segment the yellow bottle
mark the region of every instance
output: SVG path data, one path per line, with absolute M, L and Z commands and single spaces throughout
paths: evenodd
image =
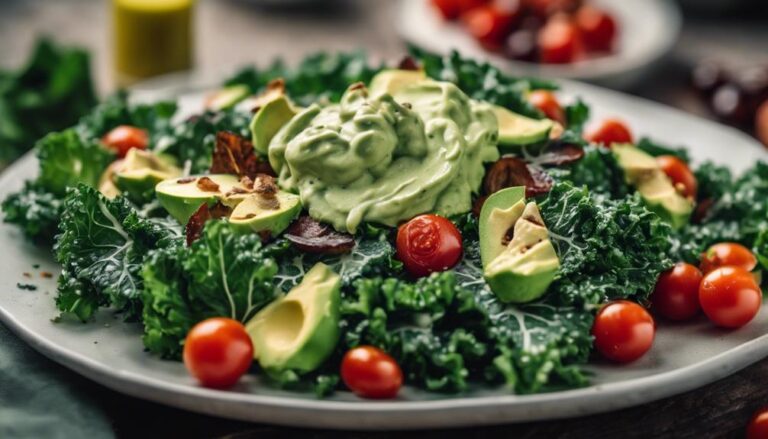
M 125 86 L 142 79 L 166 73 L 192 68 L 193 48 L 192 24 L 194 0 L 113 0 L 113 51 L 116 79 L 119 86 Z

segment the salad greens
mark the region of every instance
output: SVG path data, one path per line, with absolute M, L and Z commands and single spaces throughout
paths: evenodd
M 171 156 L 191 174 L 209 170 L 217 131 L 230 131 L 248 138 L 250 114 L 239 110 L 208 111 L 173 125 L 174 103 L 132 106 L 122 94 L 95 108 L 73 128 L 49 134 L 36 144 L 41 175 L 2 203 L 6 221 L 19 225 L 27 236 L 39 242 L 55 242 L 56 257 L 63 267 L 56 302 L 62 312 L 87 321 L 99 307 L 109 307 L 143 323 L 145 348 L 161 357 L 179 359 L 188 329 L 206 317 L 223 316 L 246 322 L 262 308 L 297 285 L 314 264 L 322 261 L 341 277 L 340 339 L 333 353 L 319 369 L 304 375 L 290 370 L 269 377 L 274 384 L 289 388 L 312 389 L 323 395 L 337 388 L 339 364 L 346 350 L 364 344 L 375 345 L 392 355 L 403 369 L 407 383 L 431 391 L 460 392 L 480 383 L 505 386 L 512 392 L 527 393 L 585 385 L 589 380 L 582 368 L 592 349 L 591 327 L 596 309 L 607 300 L 623 298 L 646 303 L 660 273 L 679 260 L 694 261 L 707 246 L 726 239 L 752 247 L 768 270 L 768 164 L 760 163 L 735 180 L 727 169 L 707 162 L 696 169 L 700 201 L 711 205 L 699 222 L 675 231 L 645 206 L 639 194 L 626 182 L 624 172 L 609 149 L 586 145 L 580 161 L 542 170 L 555 181 L 549 192 L 535 198 L 560 260 L 560 270 L 542 299 L 521 306 L 502 303 L 485 283 L 480 259 L 477 219 L 470 213 L 451 218 L 463 234 L 464 256 L 456 268 L 416 280 L 410 278 L 395 255 L 395 229 L 365 223 L 356 234 L 354 250 L 344 255 L 306 254 L 282 236 L 262 242 L 260 235 L 238 233 L 224 220 L 208 220 L 198 241 L 185 247 L 180 228 L 154 201 L 140 207 L 122 196 L 109 200 L 95 189 L 102 172 L 114 158 L 98 141 L 105 132 L 119 124 L 134 125 L 149 131 L 153 151 Z M 304 105 L 320 100 L 337 101 L 352 82 L 368 82 L 382 67 L 368 65 L 364 54 L 314 55 L 292 70 L 278 62 L 265 69 L 248 68 L 227 81 L 227 85 L 245 85 L 253 93 L 261 92 L 272 78 L 283 77 L 290 99 Z M 467 95 L 537 119 L 544 116 L 527 102 L 524 94 L 533 89 L 555 89 L 550 81 L 509 77 L 490 65 L 461 58 L 458 54 L 442 57 L 412 52 L 430 77 L 455 82 Z M 579 100 L 566 108 L 568 125 L 559 142 L 585 144 L 580 134 L 589 115 L 589 106 Z M 651 155 L 673 154 L 687 161 L 687 152 L 643 139 L 637 147 Z
M 26 65 L 18 71 L 0 71 L 0 146 L 0 164 L 8 163 L 31 148 L 37 139 L 49 133 L 71 126 L 96 103 L 90 71 L 89 55 L 83 50 L 58 46 L 45 37 L 37 41 L 32 54 Z

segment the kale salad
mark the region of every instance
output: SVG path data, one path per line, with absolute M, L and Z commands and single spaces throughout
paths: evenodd
M 768 164 L 759 162 L 740 176 L 709 161 L 693 169 L 685 149 L 665 146 L 656 139 L 636 139 L 621 121 L 607 120 L 593 130 L 585 130 L 590 108 L 581 100 L 559 103 L 555 82 L 507 76 L 492 66 L 453 55 L 442 57 L 415 51 L 397 66 L 371 65 L 362 53 L 313 55 L 292 69 L 278 62 L 265 69 L 246 68 L 206 97 L 205 112 L 181 119 L 175 102 L 132 104 L 123 92 L 98 105 L 71 128 L 45 135 L 35 146 L 40 174 L 2 202 L 4 217 L 38 245 L 51 246 L 62 268 L 54 301 L 63 318 L 89 322 L 101 307 L 143 326 L 143 344 L 150 355 L 183 362 L 203 385 L 225 389 L 245 374 L 256 374 L 277 387 L 326 395 L 347 389 L 366 398 L 393 398 L 402 384 L 448 394 L 483 385 L 522 394 L 585 386 L 590 380 L 583 366 L 597 355 L 621 363 L 638 359 L 652 346 L 656 317 L 683 321 L 703 314 L 718 326 L 732 328 L 747 324 L 761 307 L 760 267 L 768 268 Z

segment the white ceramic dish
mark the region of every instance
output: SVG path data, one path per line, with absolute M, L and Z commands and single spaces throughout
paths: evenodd
M 330 399 L 318 401 L 314 396 L 270 389 L 259 382 L 257 377 L 249 376 L 231 391 L 218 391 L 198 387 L 179 363 L 159 360 L 142 350 L 140 325 L 123 323 L 107 311 L 100 312 L 94 323 L 50 322 L 57 313 L 54 308 L 55 280 L 40 278 L 39 271 L 57 272 L 58 268 L 47 250 L 28 244 L 14 227 L 2 223 L 0 227 L 0 246 L 3 250 L 0 281 L 0 319 L 29 344 L 52 359 L 99 383 L 123 393 L 190 410 L 235 419 L 298 426 L 352 429 L 410 429 L 495 424 L 578 416 L 624 408 L 683 392 L 719 379 L 768 355 L 768 305 L 747 327 L 734 331 L 720 331 L 704 321 L 678 326 L 660 325 L 653 349 L 639 361 L 630 365 L 591 364 L 587 368 L 594 373 L 591 387 L 545 394 L 511 395 L 501 389 L 475 389 L 462 395 L 440 395 L 406 388 L 395 401 L 363 401 L 346 392 L 339 392 Z M 671 143 L 689 145 L 696 160 L 710 159 L 729 163 L 735 171 L 743 170 L 759 159 L 768 158 L 759 145 L 744 134 L 653 103 L 588 85 L 565 82 L 563 94 L 568 99 L 580 94 L 593 106 L 596 120 L 605 115 L 615 115 L 625 119 L 636 131 Z M 10 167 L 0 178 L 0 199 L 21 187 L 23 179 L 33 176 L 36 168 L 35 158 L 29 155 Z M 201 106 L 200 94 L 181 97 L 184 111 L 194 111 Z M 37 284 L 39 290 L 29 291 L 17 289 L 16 282 Z M 24 278 L 23 272 L 33 273 L 33 279 Z
M 466 31 L 460 24 L 444 21 L 432 6 L 430 0 L 401 0 L 396 26 L 401 36 L 410 43 L 432 52 L 445 54 L 456 48 L 463 56 L 489 61 L 511 74 L 522 76 L 577 79 L 615 88 L 627 88 L 636 83 L 665 55 L 670 52 L 678 37 L 681 27 L 681 15 L 676 3 L 666 0 L 591 0 L 613 13 L 619 23 L 620 31 L 617 52 L 610 55 L 565 65 L 549 65 L 511 60 L 484 50 Z

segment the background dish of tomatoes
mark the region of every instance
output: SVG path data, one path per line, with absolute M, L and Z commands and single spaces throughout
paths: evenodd
M 681 24 L 680 13 L 675 3 L 662 0 L 626 0 L 619 2 L 600 0 L 406 0 L 401 2 L 397 24 L 400 35 L 411 44 L 431 52 L 446 53 L 455 48 L 466 56 L 488 60 L 511 73 L 523 76 L 580 79 L 616 88 L 626 88 L 636 83 L 671 50 L 677 39 Z

